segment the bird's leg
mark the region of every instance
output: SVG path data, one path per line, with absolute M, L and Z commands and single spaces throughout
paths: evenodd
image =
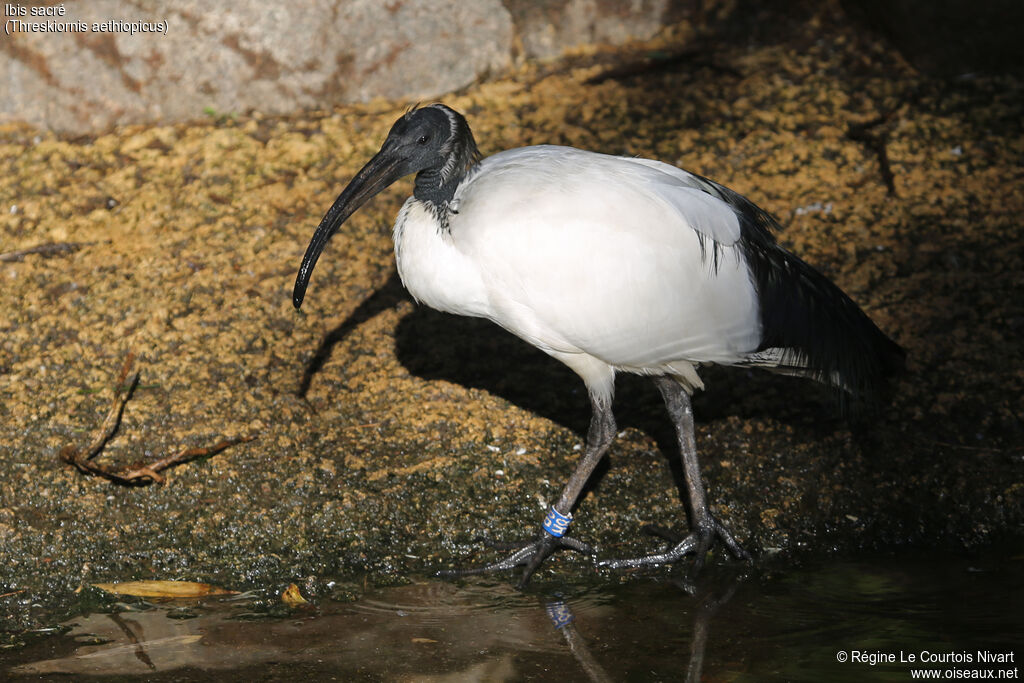
M 732 555 L 738 559 L 749 560 L 750 556 L 736 541 L 731 534 L 712 514 L 708 506 L 697 456 L 693 414 L 690 396 L 676 380 L 668 376 L 657 376 L 654 380 L 665 402 L 676 429 L 686 486 L 690 519 L 691 533 L 680 540 L 660 532 L 660 528 L 653 529 L 656 534 L 668 537 L 675 545 L 665 552 L 636 558 L 601 561 L 599 565 L 612 568 L 636 567 L 663 564 L 673 562 L 690 553 L 696 554 L 695 571 L 701 567 L 707 550 L 716 537 L 721 540 Z
M 591 394 L 592 416 L 588 432 L 585 452 L 555 504 L 550 508 L 536 537 L 502 560 L 480 568 L 442 571 L 440 575 L 459 576 L 525 567 L 517 588 L 523 588 L 545 559 L 559 549 L 566 548 L 593 555 L 594 551 L 589 545 L 570 537 L 563 535 L 572 518 L 571 511 L 579 495 L 596 466 L 607 451 L 615 435 L 616 427 L 609 398 Z

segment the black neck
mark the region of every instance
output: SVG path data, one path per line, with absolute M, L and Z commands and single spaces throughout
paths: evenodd
M 437 207 L 446 206 L 452 199 L 458 185 L 465 176 L 468 169 L 459 169 L 450 173 L 446 181 L 442 176 L 440 168 L 422 170 L 416 175 L 415 180 L 414 196 L 421 201 L 428 202 Z

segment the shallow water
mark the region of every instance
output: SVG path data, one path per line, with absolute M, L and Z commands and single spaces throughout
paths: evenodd
M 86 614 L 67 621 L 67 633 L 38 639 L 19 650 L 0 654 L 0 676 L 20 680 L 68 680 L 68 675 L 116 680 L 309 680 L 508 681 L 517 680 L 908 681 L 917 669 L 933 670 L 948 678 L 991 677 L 1017 679 L 1024 648 L 1024 555 L 1006 552 L 967 559 L 941 555 L 812 562 L 782 568 L 711 566 L 691 585 L 677 578 L 679 569 L 643 575 L 601 577 L 586 585 L 542 585 L 520 594 L 498 577 L 456 582 L 425 580 L 399 587 L 370 589 L 354 602 L 321 601 L 314 609 L 290 611 L 257 609 L 244 598 L 139 606 L 124 612 Z

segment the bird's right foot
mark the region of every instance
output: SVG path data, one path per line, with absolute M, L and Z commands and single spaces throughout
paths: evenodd
M 481 567 L 444 570 L 438 571 L 438 576 L 450 578 L 488 573 L 524 567 L 524 571 L 515 588 L 522 590 L 527 585 L 531 577 L 544 561 L 555 552 L 562 549 L 568 549 L 590 555 L 596 555 L 595 550 L 587 544 L 570 537 L 553 537 L 542 531 L 537 539 L 527 542 L 503 559 Z
M 478 568 L 442 570 L 438 572 L 438 576 L 451 577 L 474 575 L 524 567 L 524 573 L 515 588 L 522 590 L 527 585 L 531 577 L 545 560 L 557 550 L 568 549 L 593 556 L 597 553 L 591 546 L 576 539 L 561 534 L 566 530 L 571 519 L 571 515 L 563 515 L 551 508 L 537 537 L 533 540 L 510 545 L 516 548 L 514 552 L 502 560 Z

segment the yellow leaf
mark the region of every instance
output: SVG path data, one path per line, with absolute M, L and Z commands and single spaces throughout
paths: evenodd
M 231 591 L 208 584 L 184 581 L 151 580 L 149 581 L 138 581 L 91 584 L 97 588 L 114 594 L 153 598 L 195 598 L 213 595 L 233 594 L 237 591 Z
M 282 601 L 289 607 L 296 607 L 308 604 L 308 601 L 302 596 L 300 591 L 296 584 L 292 583 L 288 587 L 282 594 L 281 597 Z

